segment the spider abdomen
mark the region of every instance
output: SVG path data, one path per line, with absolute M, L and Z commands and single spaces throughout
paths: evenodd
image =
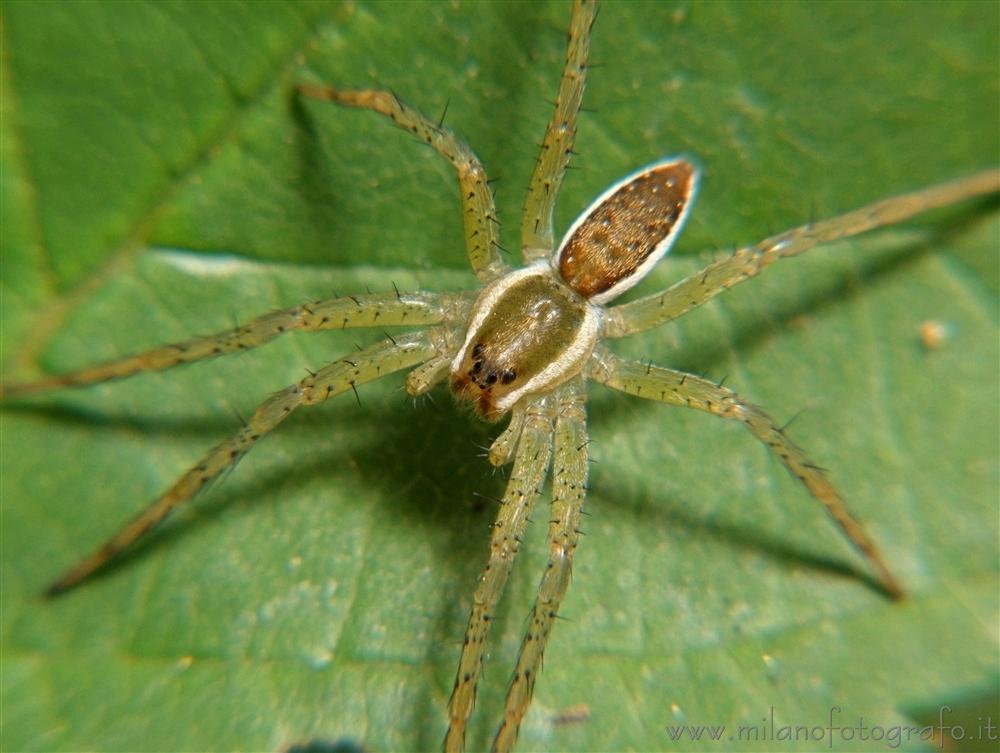
M 580 373 L 597 340 L 599 317 L 597 310 L 555 276 L 548 264 L 539 264 L 505 275 L 484 288 L 474 305 L 464 343 L 451 365 L 450 382 L 453 392 L 461 399 L 470 401 L 480 415 L 489 420 L 496 420 L 512 408 L 523 396 L 551 389 Z
M 647 167 L 631 175 L 609 188 L 590 205 L 572 225 L 556 252 L 553 262 L 563 280 L 583 297 L 597 304 L 605 304 L 638 283 L 669 249 L 683 226 L 697 186 L 698 172 L 685 158 L 673 158 Z

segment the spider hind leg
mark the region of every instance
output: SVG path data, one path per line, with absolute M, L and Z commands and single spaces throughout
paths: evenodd
M 596 1 L 587 0 L 574 3 L 571 19 L 567 52 L 554 111 L 548 124 L 526 194 L 522 216 L 522 251 L 526 263 L 548 258 L 554 247 L 553 212 L 556 200 L 572 154 L 576 132 L 576 123 L 585 88 L 591 31 L 597 11 Z
M 866 232 L 904 221 L 924 212 L 1000 191 L 1000 169 L 990 169 L 960 179 L 882 200 L 829 219 L 801 226 L 740 249 L 730 255 L 679 281 L 667 289 L 609 309 L 606 315 L 605 333 L 608 338 L 618 338 L 644 331 L 678 318 L 728 289 L 759 274 L 776 261 L 796 256 L 818 246 L 853 237 Z
M 470 264 L 477 277 L 484 283 L 496 278 L 510 270 L 500 255 L 499 226 L 493 195 L 482 163 L 467 145 L 448 129 L 433 121 L 417 110 L 405 104 L 392 92 L 372 90 L 344 90 L 316 84 L 300 84 L 297 90 L 305 97 L 333 102 L 345 106 L 372 110 L 387 117 L 398 127 L 411 133 L 422 142 L 430 146 L 450 162 L 456 170 L 461 196 L 467 253 Z

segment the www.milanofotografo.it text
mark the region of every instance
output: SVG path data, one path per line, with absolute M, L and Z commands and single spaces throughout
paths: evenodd
M 672 741 L 715 742 L 723 740 L 735 742 L 775 742 L 824 744 L 830 748 L 841 743 L 882 743 L 890 750 L 915 741 L 932 742 L 942 748 L 945 740 L 988 742 L 996 743 L 1000 738 L 995 720 L 989 716 L 978 717 L 974 725 L 953 723 L 949 718 L 953 711 L 950 706 L 939 707 L 937 720 L 930 724 L 918 725 L 898 725 L 870 724 L 861 715 L 855 720 L 845 720 L 840 706 L 831 706 L 825 723 L 813 724 L 782 722 L 772 706 L 759 722 L 734 726 L 702 724 L 679 724 L 666 726 L 667 735 Z

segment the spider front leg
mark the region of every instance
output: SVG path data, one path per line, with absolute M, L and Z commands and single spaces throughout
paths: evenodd
M 723 418 L 741 421 L 786 467 L 824 507 L 854 546 L 863 554 L 877 573 L 883 588 L 895 600 L 905 595 L 902 586 L 890 570 L 873 540 L 847 509 L 842 499 L 821 468 L 811 461 L 805 453 L 785 435 L 781 427 L 760 408 L 743 400 L 734 392 L 695 375 L 620 358 L 603 349 L 593 357 L 587 375 L 611 388 L 639 397 L 705 411 Z
M 848 238 L 881 227 L 898 223 L 924 212 L 1000 191 L 1000 169 L 992 169 L 962 179 L 880 201 L 834 218 L 796 228 L 737 251 L 733 254 L 678 282 L 666 290 L 611 309 L 607 313 L 606 336 L 616 338 L 641 332 L 677 318 L 737 284 L 757 275 L 775 261 L 800 254 L 818 245 Z
M 570 581 L 573 556 L 579 539 L 579 524 L 586 492 L 588 469 L 587 435 L 585 406 L 586 394 L 582 378 L 577 378 L 557 392 L 555 437 L 552 476 L 553 495 L 549 525 L 550 556 L 541 582 L 506 700 L 504 718 L 493 744 L 495 753 L 507 753 L 515 744 L 521 722 L 531 702 L 535 681 L 540 669 L 549 634 Z
M 467 722 L 474 706 L 478 681 L 481 673 L 491 621 L 517 554 L 531 508 L 545 478 L 551 455 L 554 412 L 553 398 L 547 396 L 532 400 L 526 407 L 512 471 L 492 530 L 488 561 L 481 574 L 473 596 L 473 603 L 449 706 L 450 723 L 444 744 L 444 751 L 455 753 L 464 749 Z
M 572 154 L 576 131 L 576 123 L 585 87 L 591 30 L 598 10 L 594 0 L 575 0 L 570 23 L 567 54 L 553 115 L 548 125 L 527 191 L 522 217 L 522 252 L 526 262 L 549 258 L 554 247 L 553 209 Z
M 466 246 L 470 264 L 477 277 L 485 283 L 502 275 L 510 269 L 500 256 L 499 227 L 494 200 L 483 165 L 468 146 L 448 129 L 432 121 L 418 111 L 404 104 L 391 92 L 372 90 L 341 90 L 333 87 L 311 84 L 300 84 L 297 89 L 302 95 L 347 106 L 372 110 L 389 118 L 396 126 L 411 133 L 451 162 L 457 173 L 461 196 Z
M 285 419 L 292 411 L 301 406 L 320 404 L 328 398 L 389 374 L 419 364 L 437 356 L 442 344 L 436 330 L 401 335 L 369 347 L 348 358 L 341 359 L 277 393 L 260 405 L 244 427 L 232 437 L 214 448 L 157 500 L 132 520 L 92 554 L 59 578 L 45 592 L 51 596 L 68 590 L 101 568 L 113 558 L 155 528 L 177 507 L 192 498 L 213 479 L 232 466 L 260 439 Z

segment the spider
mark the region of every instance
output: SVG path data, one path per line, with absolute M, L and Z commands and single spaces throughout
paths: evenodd
M 488 421 L 510 414 L 510 422 L 489 451 L 493 465 L 514 464 L 491 540 L 491 559 L 479 583 L 450 706 L 451 718 L 446 748 L 460 748 L 473 703 L 490 618 L 517 549 L 529 507 L 550 466 L 554 484 L 549 561 L 508 696 L 507 711 L 495 744 L 500 751 L 511 747 L 528 703 L 551 625 L 568 582 L 586 481 L 587 457 L 583 381 L 589 378 L 621 391 L 691 407 L 745 423 L 824 504 L 877 572 L 887 592 L 896 596 L 902 591 L 867 535 L 845 510 L 823 474 L 764 413 L 714 381 L 615 357 L 602 342 L 667 322 L 781 258 L 803 252 L 816 243 L 901 221 L 920 211 L 997 190 L 997 173 L 991 172 L 882 202 L 843 216 L 775 236 L 716 263 L 665 291 L 615 308 L 613 299 L 637 282 L 670 247 L 691 207 L 698 171 L 683 157 L 658 162 L 617 184 L 583 213 L 557 248 L 553 235 L 552 211 L 570 154 L 584 81 L 593 3 L 574 4 L 569 52 L 558 101 L 530 187 L 522 225 L 522 249 L 529 266 L 511 271 L 499 248 L 493 199 L 478 161 L 453 135 L 386 92 L 348 91 L 303 84 L 304 96 L 375 110 L 407 128 L 451 160 L 460 174 L 469 261 L 484 284 L 484 292 L 439 295 L 393 291 L 318 302 L 267 315 L 226 333 L 166 347 L 102 367 L 5 388 L 6 395 L 101 381 L 251 347 L 289 330 L 366 326 L 421 325 L 427 329 L 394 336 L 322 369 L 265 402 L 240 433 L 214 451 L 108 545 L 52 585 L 52 593 L 71 588 L 132 543 L 236 460 L 298 405 L 318 402 L 390 372 L 411 368 L 406 389 L 416 396 L 445 380 Z

